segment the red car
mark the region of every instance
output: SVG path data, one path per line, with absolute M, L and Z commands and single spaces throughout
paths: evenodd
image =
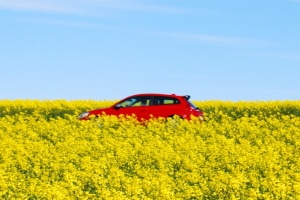
M 102 108 L 89 111 L 83 113 L 79 115 L 79 119 L 83 120 L 87 120 L 91 116 L 104 115 L 113 115 L 117 116 L 122 115 L 135 115 L 138 121 L 143 121 L 152 118 L 164 117 L 162 118 L 172 117 L 176 115 L 183 119 L 190 120 L 192 116 L 197 117 L 203 122 L 204 117 L 204 113 L 197 107 L 189 101 L 190 95 L 180 96 L 173 94 L 161 94 L 147 93 L 145 94 L 139 94 L 133 95 L 123 99 L 111 106 L 107 108 Z

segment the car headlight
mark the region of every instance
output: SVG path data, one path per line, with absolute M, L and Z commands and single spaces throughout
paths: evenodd
M 85 119 L 89 116 L 89 112 L 84 112 L 79 115 L 79 119 Z

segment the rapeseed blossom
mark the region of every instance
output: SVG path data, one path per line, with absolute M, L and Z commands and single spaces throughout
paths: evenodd
M 197 120 L 187 121 L 179 119 L 151 120 L 144 124 L 140 124 L 131 117 L 118 118 L 111 116 L 105 116 L 82 122 L 77 119 L 78 114 L 84 110 L 111 105 L 111 101 L 70 101 L 60 100 L 48 101 L 26 100 L 1 100 L 0 108 L 0 199 L 7 199 L 300 199 L 300 101 L 247 102 L 199 101 L 194 103 L 203 109 L 206 115 L 206 121 L 202 123 Z

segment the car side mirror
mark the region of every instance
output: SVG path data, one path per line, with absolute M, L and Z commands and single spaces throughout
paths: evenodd
M 122 107 L 121 104 L 117 104 L 113 107 L 116 109 L 118 109 Z
M 203 111 L 198 107 L 195 108 L 201 112 Z

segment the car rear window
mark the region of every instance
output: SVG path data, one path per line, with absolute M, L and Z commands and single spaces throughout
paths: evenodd
M 191 102 L 187 100 L 191 107 L 195 109 L 197 109 L 197 106 L 196 106 Z

